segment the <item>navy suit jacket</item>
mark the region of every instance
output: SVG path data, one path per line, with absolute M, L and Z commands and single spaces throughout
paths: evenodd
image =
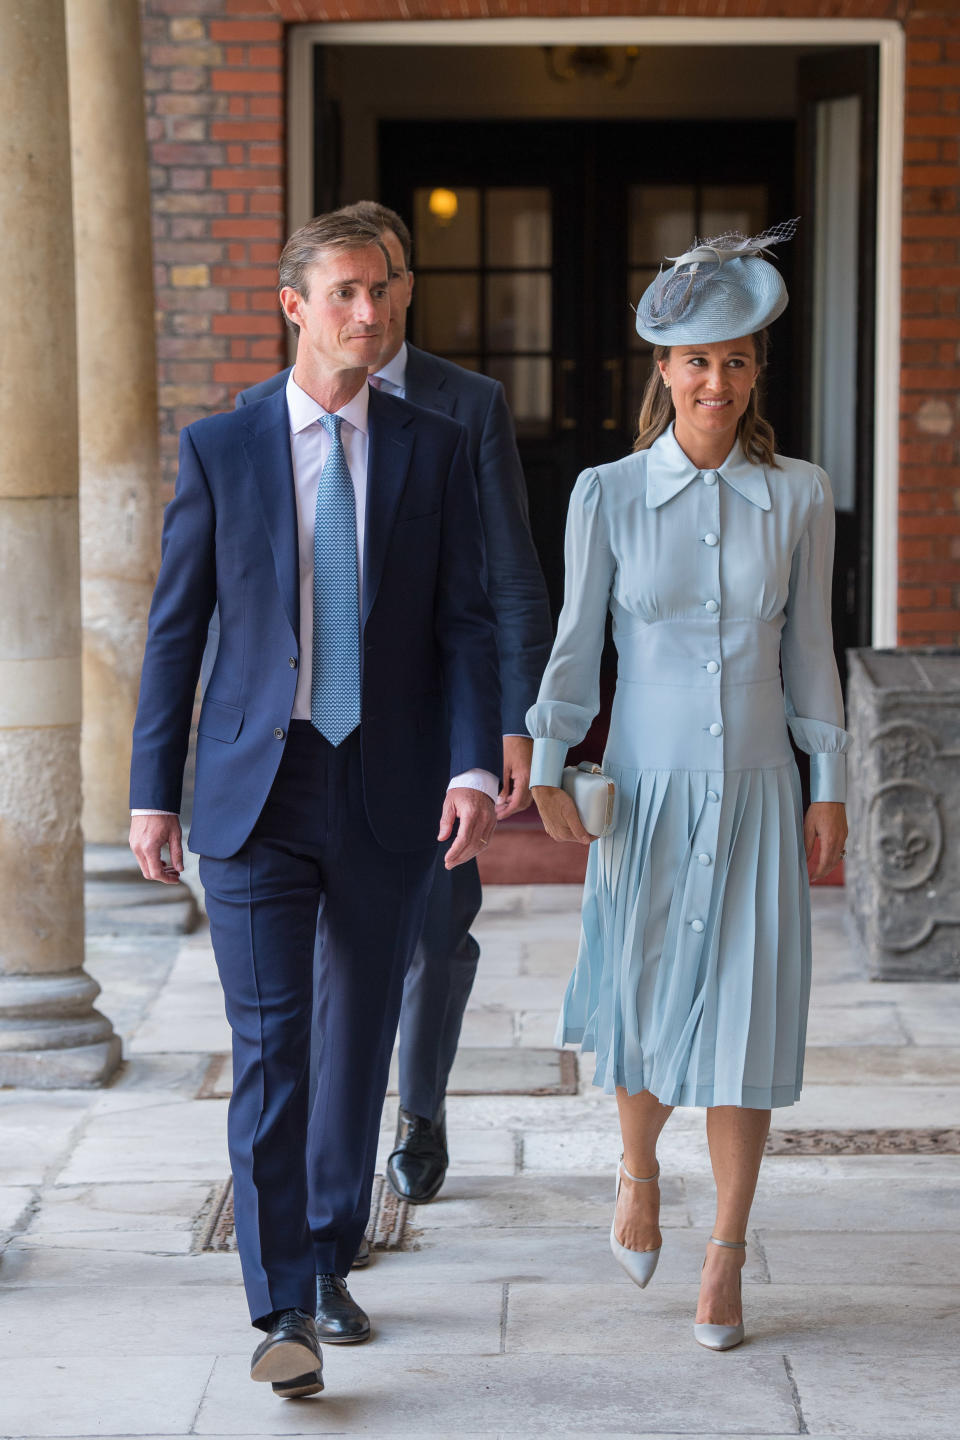
M 219 602 L 221 639 L 199 718 L 191 849 L 224 859 L 244 846 L 276 776 L 292 711 L 299 663 L 299 568 L 296 506 L 286 399 L 282 388 L 269 397 L 230 413 L 202 419 L 182 431 L 177 492 L 165 511 L 161 568 L 152 602 L 133 744 L 130 806 L 178 811 L 196 685 L 211 613 Z M 375 390 L 370 394 L 367 510 L 361 612 L 362 711 L 361 741 L 366 813 L 376 839 L 395 853 L 428 846 L 434 841 L 449 776 L 476 767 L 500 774 L 499 688 L 494 619 L 482 583 L 483 553 L 466 433 L 461 425 Z
M 525 711 L 535 702 L 552 643 L 552 626 L 545 584 L 530 531 L 525 483 L 512 423 L 501 383 L 408 345 L 405 396 L 411 403 L 451 416 L 467 427 L 469 455 L 477 484 L 480 515 L 486 546 L 486 586 L 496 618 L 502 699 L 502 733 L 526 735 Z M 236 402 L 239 408 L 285 387 L 289 369 L 239 393 Z

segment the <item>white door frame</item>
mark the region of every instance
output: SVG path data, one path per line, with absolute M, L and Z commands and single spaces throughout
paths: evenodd
M 876 377 L 875 381 L 872 642 L 879 648 L 897 644 L 897 580 L 900 330 L 901 296 L 900 264 L 905 66 L 905 32 L 896 21 L 596 17 L 579 19 L 504 19 L 311 23 L 288 27 L 288 219 L 291 230 L 311 216 L 313 167 L 312 52 L 314 45 L 507 45 L 530 46 L 578 44 L 664 46 L 703 45 L 876 45 L 879 52 L 876 272 Z

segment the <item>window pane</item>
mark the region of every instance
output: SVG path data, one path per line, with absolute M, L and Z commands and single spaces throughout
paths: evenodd
M 631 269 L 628 275 L 628 281 L 629 293 L 625 324 L 629 327 L 630 343 L 631 347 L 636 348 L 649 347 L 649 343 L 641 338 L 636 331 L 636 318 L 633 307 L 637 305 L 642 295 L 658 273 L 657 269 Z
M 545 274 L 516 274 L 512 275 L 489 275 L 487 279 L 487 349 L 492 350 L 549 350 L 551 346 L 551 277 Z
M 551 262 L 551 198 L 549 189 L 497 188 L 487 192 L 487 263 L 494 266 L 549 266 Z
M 750 186 L 731 186 L 705 187 L 703 191 L 700 233 L 702 237 L 712 237 L 720 235 L 729 230 L 738 230 L 748 236 L 759 233 L 767 225 L 767 193 L 765 185 Z
M 463 275 L 434 275 L 420 275 L 415 289 L 416 309 L 416 343 L 426 349 L 443 354 L 450 351 L 475 351 L 479 345 L 479 281 L 477 276 Z
M 629 187 L 629 262 L 635 265 L 658 265 L 665 256 L 677 256 L 686 250 L 694 239 L 695 219 L 695 192 L 692 186 L 638 186 Z
M 552 417 L 551 386 L 551 362 L 549 358 L 534 358 L 523 357 L 514 359 L 497 359 L 490 361 L 487 369 L 490 376 L 504 384 L 508 403 L 519 431 L 534 432 L 548 427 Z
M 479 191 L 475 189 L 420 188 L 414 192 L 414 240 L 413 267 L 472 267 L 478 265 L 480 257 L 479 230 Z

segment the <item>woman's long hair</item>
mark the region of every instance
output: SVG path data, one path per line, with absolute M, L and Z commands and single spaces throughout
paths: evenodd
M 751 390 L 746 410 L 738 422 L 738 436 L 749 462 L 778 468 L 775 456 L 775 439 L 773 427 L 759 412 L 759 389 L 767 364 L 769 345 L 768 330 L 762 329 L 752 335 L 758 371 L 757 385 Z M 634 452 L 649 448 L 668 428 L 674 418 L 674 410 L 670 389 L 665 385 L 658 363 L 670 356 L 670 346 L 658 346 L 653 348 L 653 366 L 643 394 L 638 421 L 638 431 L 633 447 Z

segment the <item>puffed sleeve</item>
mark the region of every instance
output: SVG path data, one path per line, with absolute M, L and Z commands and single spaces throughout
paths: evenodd
M 531 784 L 559 786 L 568 747 L 581 742 L 599 709 L 599 674 L 606 619 L 615 567 L 604 520 L 600 479 L 595 470 L 587 470 L 579 476 L 570 499 L 565 538 L 565 593 L 556 637 L 536 702 L 526 713 L 527 728 L 535 740 Z
M 831 620 L 831 597 L 834 544 L 834 508 L 829 479 L 821 469 L 814 470 L 812 502 L 806 527 L 794 553 L 786 609 L 786 620 L 781 639 L 781 655 L 787 722 L 796 745 L 810 756 L 811 800 L 816 801 L 844 801 L 846 797 L 846 752 L 852 740 L 845 728 L 842 696 L 833 647 Z

